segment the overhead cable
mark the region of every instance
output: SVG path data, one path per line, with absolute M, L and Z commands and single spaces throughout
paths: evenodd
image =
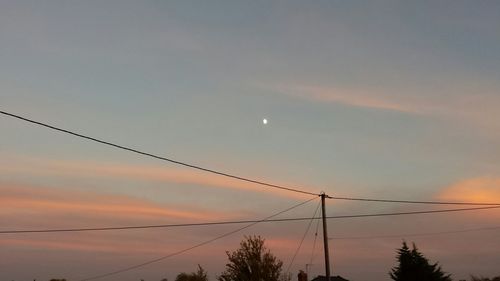
M 331 196 L 327 196 L 328 199 L 338 200 L 357 201 L 373 202 L 388 203 L 394 203 L 417 204 L 440 205 L 458 205 L 481 206 L 500 206 L 500 203 L 470 202 L 456 202 L 434 201 L 425 201 L 403 200 L 382 199 L 368 198 L 345 197 Z
M 61 128 L 14 114 L 3 111 L 0 110 L 1 114 L 22 120 L 34 124 L 71 135 L 88 140 L 123 150 L 165 161 L 178 165 L 214 174 L 238 180 L 269 187 L 309 195 L 318 195 L 320 194 L 289 187 L 265 182 L 260 180 L 256 180 L 223 172 L 176 160 L 169 158 L 146 152 L 136 149 L 117 144 L 92 137 Z
M 75 228 L 59 229 L 17 230 L 0 230 L 0 234 L 21 234 L 46 233 L 69 232 L 105 231 L 123 230 L 144 229 L 166 228 L 187 227 L 209 226 L 222 225 L 240 224 L 262 222 L 281 222 L 300 221 L 311 220 L 311 217 L 300 217 L 296 218 L 268 219 L 264 221 L 260 220 L 250 220 L 228 221 L 213 222 L 193 223 L 171 224 L 148 225 L 138 226 L 128 226 L 93 228 Z M 428 214 L 447 213 L 451 212 L 474 211 L 494 209 L 500 208 L 500 206 L 489 206 L 487 207 L 481 207 L 463 208 L 449 209 L 429 210 L 419 211 L 397 212 L 382 213 L 362 214 L 326 216 L 326 219 L 350 219 L 354 218 L 377 217 L 392 216 L 409 215 Z M 316 216 L 315 220 L 319 220 L 320 218 Z
M 309 265 L 311 265 L 313 264 L 313 260 L 315 253 L 316 245 L 318 234 L 319 227 L 320 223 L 320 218 L 318 217 L 315 231 L 313 244 L 310 258 L 309 263 Z
M 316 217 L 316 215 L 319 209 L 321 202 L 319 202 L 318 205 L 315 210 L 313 215 L 310 220 L 302 237 L 294 254 L 289 264 L 286 269 L 286 274 L 288 274 L 290 270 L 290 269 L 294 262 L 297 255 L 300 250 L 305 238 L 309 232 L 312 223 Z
M 454 234 L 471 232 L 480 231 L 495 230 L 499 230 L 500 226 L 494 226 L 496 227 L 491 227 L 473 228 L 458 230 L 451 231 L 433 232 L 422 233 L 404 234 L 382 235 L 370 236 L 336 236 L 328 238 L 331 240 L 357 240 L 370 239 L 393 238 L 418 237 L 421 236 L 432 236 L 441 235 Z

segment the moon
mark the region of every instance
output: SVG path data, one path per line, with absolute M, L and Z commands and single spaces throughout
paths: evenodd
M 268 121 L 265 117 L 262 121 L 262 122 L 265 126 L 268 122 Z

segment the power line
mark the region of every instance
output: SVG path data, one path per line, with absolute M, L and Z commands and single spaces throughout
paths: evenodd
M 290 263 L 287 268 L 285 272 L 288 274 L 290 269 L 293 264 L 298 253 L 305 239 L 305 238 L 309 231 L 312 223 L 315 218 L 320 206 L 321 202 L 320 202 L 315 210 L 313 215 L 308 224 L 304 233 L 296 250 L 292 258 Z
M 172 224 L 149 225 L 137 226 L 104 227 L 100 228 L 78 228 L 56 229 L 23 230 L 4 230 L 0 231 L 0 234 L 23 234 L 46 233 L 69 232 L 107 231 L 122 230 L 144 229 L 165 228 L 188 227 L 208 226 L 223 225 L 240 224 L 262 222 L 286 222 L 311 220 L 311 217 L 299 217 L 297 218 L 267 219 L 265 221 L 259 220 L 250 220 L 228 221 L 196 223 Z M 394 216 L 407 215 L 430 214 L 443 213 L 467 211 L 473 211 L 493 209 L 498 209 L 500 206 L 490 206 L 486 207 L 460 208 L 452 209 L 430 210 L 420 211 L 402 212 L 382 213 L 362 214 L 327 216 L 326 219 L 349 219 L 354 218 L 375 217 Z M 314 220 L 320 220 L 320 217 L 315 217 Z
M 473 211 L 491 209 L 496 209 L 500 208 L 500 206 L 491 206 L 487 207 L 479 207 L 467 208 L 445 209 L 438 210 L 416 211 L 404 212 L 382 213 L 369 214 L 351 215 L 328 216 L 327 215 L 326 219 L 346 219 L 353 218 L 374 217 L 395 216 L 406 215 L 429 214 L 445 213 L 454 212 L 469 211 Z
M 3 111 L 0 110 L 1 114 L 22 120 L 34 124 L 71 135 L 95 142 L 120 149 L 142 155 L 169 162 L 175 164 L 202 171 L 238 180 L 252 183 L 273 188 L 309 195 L 315 195 L 319 196 L 319 194 L 301 190 L 294 188 L 265 182 L 260 180 L 256 180 L 223 172 L 176 160 L 164 157 L 136 149 L 113 143 L 78 133 L 41 122 L 30 119 L 14 114 Z
M 316 228 L 314 236 L 314 238 L 312 250 L 309 263 L 311 265 L 313 264 L 313 260 L 315 252 L 315 248 L 318 235 L 318 233 L 320 222 L 320 217 L 316 218 L 317 221 Z
M 387 235 L 369 236 L 348 236 L 330 237 L 329 240 L 354 240 L 369 239 L 392 238 L 414 237 L 423 236 L 429 236 L 440 235 L 453 234 L 470 232 L 479 231 L 492 230 L 496 230 L 500 229 L 500 226 L 496 226 L 494 227 L 490 227 L 474 228 L 451 231 L 433 232 L 424 233 L 402 234 Z
M 482 203 L 470 202 L 455 202 L 433 201 L 423 201 L 403 200 L 381 199 L 367 198 L 345 197 L 331 196 L 327 196 L 328 199 L 338 200 L 357 201 L 373 202 L 388 203 L 397 203 L 414 204 L 418 204 L 441 205 L 458 205 L 481 206 L 500 206 L 500 203 L 488 203 L 480 202 Z
M 86 281 L 98 279 L 121 273 L 135 269 L 175 256 L 205 245 L 236 233 L 248 228 L 261 222 L 267 221 L 269 219 L 289 211 L 305 204 L 317 198 L 313 198 L 300 203 L 265 218 L 251 223 L 247 225 L 223 234 L 214 238 L 205 241 L 179 251 L 145 262 L 114 271 L 82 279 L 79 281 Z

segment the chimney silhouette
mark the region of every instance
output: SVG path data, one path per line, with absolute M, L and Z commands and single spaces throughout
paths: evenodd
M 300 270 L 298 274 L 298 281 L 308 281 L 308 278 L 307 273 L 306 273 L 302 270 Z

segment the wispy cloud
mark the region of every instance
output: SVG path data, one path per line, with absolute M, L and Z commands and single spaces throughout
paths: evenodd
M 137 222 L 193 220 L 207 220 L 226 219 L 238 215 L 205 210 L 195 206 L 167 206 L 149 201 L 128 196 L 77 190 L 68 188 L 59 188 L 0 184 L 0 191 L 3 195 L 0 199 L 0 216 L 6 219 L 10 218 L 8 225 L 17 225 L 17 219 L 26 218 L 33 218 L 33 221 L 38 221 L 33 225 L 40 225 L 42 221 L 67 225 L 79 225 L 83 220 L 87 223 L 94 220 L 98 222 L 108 219 L 138 223 Z
M 293 198 L 304 198 L 304 195 L 277 189 L 265 187 L 251 183 L 221 176 L 183 168 L 164 166 L 142 165 L 132 165 L 117 163 L 87 162 L 81 161 L 59 161 L 45 159 L 26 158 L 15 156 L 16 160 L 15 163 L 5 164 L 0 163 L 4 172 L 15 173 L 29 173 L 35 175 L 51 175 L 55 174 L 76 177 L 104 177 L 135 180 L 154 181 L 181 184 L 187 184 L 219 189 L 231 189 L 265 193 L 271 193 L 282 197 Z M 292 183 L 274 182 L 273 183 L 286 186 L 296 186 Z M 315 191 L 314 186 L 309 189 Z
M 237 212 L 229 213 L 203 209 L 195 205 L 164 205 L 145 200 L 123 195 L 115 195 L 97 192 L 78 190 L 71 188 L 58 188 L 38 186 L 16 185 L 0 183 L 0 219 L 3 223 L 0 229 L 37 229 L 122 226 L 127 225 L 144 225 L 170 223 L 227 220 L 239 218 L 244 215 Z M 33 250 L 40 249 L 59 251 L 122 253 L 162 253 L 192 245 L 192 241 L 204 236 L 206 232 L 189 229 L 146 230 L 73 233 L 67 233 L 47 235 L 1 235 L 0 244 L 4 247 Z M 157 246 L 167 244 L 167 248 Z
M 425 105 L 405 100 L 401 97 L 384 95 L 361 89 L 353 89 L 315 86 L 305 85 L 282 85 L 275 87 L 280 93 L 294 97 L 318 102 L 335 103 L 356 107 L 392 111 L 415 114 L 423 114 L 433 109 L 429 105 Z
M 489 137 L 500 138 L 500 122 L 492 122 L 500 119 L 500 112 L 498 108 L 500 104 L 500 86 L 486 83 L 480 84 L 447 85 L 439 89 L 423 87 L 403 89 L 395 88 L 381 89 L 374 87 L 342 87 L 306 84 L 286 84 L 282 83 L 263 87 L 286 96 L 318 103 L 329 103 L 364 109 L 401 113 L 418 117 L 432 117 L 450 121 L 460 126 L 466 126 L 473 131 Z
M 423 115 L 441 115 L 463 117 L 480 122 L 492 121 L 488 117 L 499 115 L 497 108 L 500 103 L 500 97 L 497 93 L 500 89 L 495 85 L 451 85 L 440 90 L 432 89 L 386 89 L 359 87 L 343 87 L 303 84 L 279 84 L 266 87 L 284 95 L 307 100 L 324 103 L 336 103 L 354 107 L 392 111 L 410 114 Z
M 77 239 L 73 238 L 60 238 L 55 240 L 45 237 L 37 237 L 33 238 L 21 237 L 7 237 L 0 239 L 0 242 L 6 246 L 18 248 L 22 248 L 34 250 L 70 251 L 100 253 L 143 253 L 157 253 L 158 249 L 151 243 L 144 243 L 144 241 L 133 241 L 135 239 L 123 239 L 119 241 L 110 237 L 98 240 L 94 238 Z M 128 247 L 132 241 L 135 247 Z
M 0 184 L 0 221 L 3 221 L 1 229 L 34 229 L 140 225 L 196 221 L 206 221 L 229 220 L 243 217 L 246 214 L 221 212 L 205 210 L 195 206 L 168 206 L 128 196 L 85 191 L 72 188 L 58 188 L 38 186 Z M 116 254 L 143 255 L 147 258 L 166 254 L 190 247 L 200 242 L 217 236 L 222 233 L 242 226 L 233 226 L 197 229 L 186 228 L 122 231 L 114 231 L 75 233 L 63 233 L 43 235 L 0 235 L 0 244 L 8 249 L 32 251 L 41 250 L 59 252 L 78 252 Z M 294 241 L 284 241 L 277 238 L 269 242 L 271 246 L 278 248 L 280 252 L 293 245 Z M 212 257 L 214 249 L 209 247 L 196 250 L 197 255 Z M 221 249 L 219 259 L 225 257 Z M 226 250 L 228 245 L 221 248 Z M 221 246 L 214 246 L 219 250 Z

